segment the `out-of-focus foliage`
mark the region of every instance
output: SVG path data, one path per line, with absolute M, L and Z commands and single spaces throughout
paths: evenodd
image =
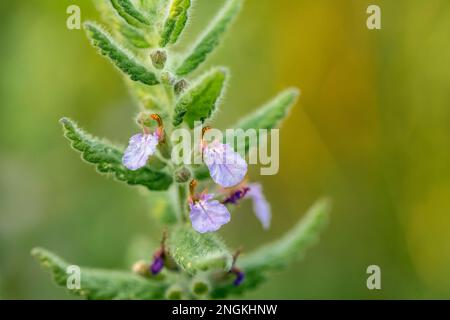
M 246 277 L 245 281 L 239 286 L 234 286 L 229 283 L 218 283 L 214 289 L 212 296 L 218 298 L 223 298 L 230 294 L 243 294 L 246 290 L 255 288 L 261 284 L 266 280 L 269 271 L 279 271 L 290 262 L 300 259 L 305 253 L 306 249 L 317 241 L 320 233 L 326 224 L 329 218 L 330 205 L 329 201 L 324 199 L 318 202 L 309 210 L 304 218 L 300 221 L 286 234 L 275 242 L 263 246 L 257 250 L 242 258 L 239 265 L 245 271 Z
M 146 279 L 129 272 L 112 271 L 84 268 L 80 270 L 80 289 L 74 288 L 69 288 L 71 293 L 93 300 L 116 299 L 160 299 L 164 297 L 164 293 L 168 286 L 166 282 L 160 279 Z M 41 265 L 49 270 L 52 274 L 55 282 L 62 287 L 66 287 L 68 279 L 70 275 L 67 271 L 69 264 L 57 256 L 44 249 L 38 248 L 32 249 L 32 254 Z

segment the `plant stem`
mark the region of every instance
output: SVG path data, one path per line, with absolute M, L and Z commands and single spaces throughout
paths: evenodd
M 178 201 L 181 218 L 183 222 L 187 222 L 188 221 L 187 214 L 187 187 L 185 183 L 178 185 Z

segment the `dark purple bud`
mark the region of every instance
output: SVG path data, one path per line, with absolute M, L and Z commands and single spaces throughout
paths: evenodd
M 237 270 L 234 272 L 236 275 L 236 277 L 233 283 L 235 286 L 239 286 L 244 280 L 245 276 L 245 273 L 239 270 Z
M 158 275 L 156 274 L 160 273 L 164 266 L 164 259 L 160 256 L 156 256 L 153 261 L 150 267 L 150 270 L 153 275 Z
M 223 204 L 231 204 L 235 205 L 239 202 L 238 201 L 245 197 L 247 193 L 250 189 L 247 187 L 243 187 L 245 188 L 239 189 L 230 194 L 223 202 Z

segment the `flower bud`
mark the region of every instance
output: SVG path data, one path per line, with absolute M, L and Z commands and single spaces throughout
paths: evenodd
M 176 95 L 180 95 L 186 89 L 188 85 L 187 81 L 183 79 L 182 79 L 175 83 L 174 87 L 174 91 Z
M 221 202 L 224 204 L 232 204 L 237 205 L 240 200 L 244 198 L 247 194 L 249 192 L 250 188 L 246 187 L 244 187 L 232 191 L 227 198 L 226 198 Z
M 137 274 L 142 276 L 146 276 L 148 275 L 149 265 L 144 261 L 137 261 L 132 267 L 132 271 Z
M 189 169 L 185 167 L 182 167 L 182 168 L 175 172 L 175 181 L 178 183 L 184 183 L 188 182 L 191 178 L 191 173 Z
M 155 257 L 150 267 L 150 273 L 151 271 L 152 275 L 156 275 L 159 273 L 160 273 L 164 266 L 164 259 L 161 257 Z
M 236 274 L 236 278 L 233 283 L 235 286 L 239 286 L 243 281 L 245 277 L 245 274 L 243 272 L 239 272 Z
M 171 300 L 180 300 L 184 298 L 185 296 L 185 295 L 182 288 L 178 285 L 172 285 L 172 286 L 168 288 L 165 294 L 166 295 L 166 299 Z
M 161 73 L 161 82 L 165 85 L 172 86 L 175 81 L 175 79 L 174 77 L 170 72 L 166 71 Z
M 237 261 L 237 259 L 241 252 L 241 249 L 240 249 L 234 254 L 233 259 L 233 263 L 230 273 L 235 275 L 236 276 L 234 282 L 233 280 L 233 284 L 234 286 L 238 286 L 244 281 L 245 277 L 245 273 L 242 270 L 235 266 Z
M 203 296 L 209 293 L 210 289 L 210 285 L 207 279 L 203 277 L 197 276 L 192 280 L 191 287 L 191 291 L 194 295 L 199 296 Z
M 153 66 L 157 69 L 163 69 L 167 60 L 167 55 L 165 51 L 166 50 L 158 49 L 153 51 L 152 51 L 150 55 L 152 62 Z

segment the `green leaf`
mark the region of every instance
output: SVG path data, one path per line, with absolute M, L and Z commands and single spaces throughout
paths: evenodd
M 241 120 L 232 127 L 235 128 L 239 128 L 243 130 L 253 129 L 257 130 L 262 129 L 270 130 L 279 127 L 283 120 L 288 116 L 291 109 L 296 102 L 299 95 L 299 90 L 295 88 L 289 88 L 282 92 L 263 106 Z M 250 148 L 249 140 L 246 139 L 245 144 L 245 151 L 248 152 Z
M 117 13 L 116 11 L 111 4 L 107 1 L 93 1 L 95 7 L 100 14 L 101 19 L 106 25 L 111 26 L 115 26 L 123 22 L 122 18 L 115 13 Z
M 193 173 L 193 174 L 196 180 L 203 180 L 210 179 L 211 177 L 208 167 L 206 165 L 202 164 L 195 167 L 194 166 Z
M 190 226 L 181 226 L 173 229 L 169 234 L 168 242 L 167 242 L 170 254 L 178 265 L 189 274 L 193 274 L 198 271 L 202 271 L 214 269 L 219 269 L 227 271 L 231 268 L 232 260 L 232 256 L 222 241 L 217 234 L 209 233 L 201 234 L 197 232 Z
M 243 2 L 243 0 L 229 0 L 226 5 L 219 13 L 209 26 L 204 34 L 199 38 L 194 46 L 185 57 L 180 65 L 176 70 L 176 74 L 180 76 L 186 75 L 195 70 L 201 63 L 205 61 L 207 57 L 218 45 L 223 35 L 239 12 Z
M 234 286 L 231 279 L 226 279 L 222 283 L 218 283 L 212 295 L 215 298 L 222 298 L 230 294 L 240 294 L 247 290 L 252 289 L 256 287 L 265 280 L 268 271 L 278 271 L 287 264 L 302 258 L 305 253 L 306 249 L 317 241 L 320 233 L 328 221 L 330 208 L 330 203 L 327 199 L 322 199 L 315 204 L 307 213 L 304 218 L 293 227 L 288 233 L 278 240 L 272 243 L 266 245 L 247 255 L 243 255 L 237 262 L 237 266 L 245 272 L 245 279 L 239 287 Z
M 191 0 L 172 0 L 170 8 L 162 29 L 161 35 L 160 46 L 165 47 L 168 43 L 175 44 L 185 27 L 188 17 L 188 11 L 191 5 Z
M 282 92 L 266 104 L 238 122 L 234 127 L 244 129 L 242 130 L 253 129 L 271 129 L 279 127 L 281 123 L 288 115 L 291 108 L 296 102 L 299 95 L 299 89 L 291 88 Z
M 70 293 L 81 296 L 88 299 L 102 300 L 107 299 L 160 299 L 164 297 L 164 292 L 168 286 L 165 282 L 154 279 L 150 279 L 144 278 L 129 272 L 115 271 L 86 268 L 81 268 L 80 279 L 80 289 L 69 289 Z M 42 248 L 34 248 L 31 253 L 41 265 L 52 273 L 55 282 L 60 286 L 67 287 L 67 280 L 71 273 L 67 273 L 67 268 L 69 264 L 56 255 Z
M 139 170 L 132 171 L 123 166 L 121 161 L 123 153 L 113 146 L 107 143 L 98 140 L 77 127 L 73 121 L 67 118 L 62 118 L 60 121 L 65 130 L 65 137 L 70 140 L 73 148 L 81 153 L 83 159 L 89 163 L 96 165 L 97 171 L 104 174 L 113 173 L 117 180 L 125 182 L 131 185 L 141 185 L 146 187 L 151 190 L 167 190 L 172 183 L 172 177 L 165 173 L 160 171 L 155 171 L 147 165 Z
M 150 24 L 149 20 L 145 17 L 143 13 L 138 10 L 134 5 L 131 0 L 111 0 L 111 4 L 119 15 L 129 24 L 135 27 L 140 27 L 141 24 L 148 25 Z
M 173 122 L 173 126 L 179 126 L 184 120 L 192 129 L 194 126 L 194 121 L 204 121 L 210 117 L 215 110 L 218 101 L 224 90 L 226 78 L 228 73 L 226 69 L 223 68 L 213 69 L 213 70 L 202 77 L 186 91 L 178 100 L 175 107 L 175 112 Z
M 152 25 L 162 24 L 162 19 L 163 21 L 164 17 L 161 13 L 162 12 L 167 12 L 170 1 L 171 0 L 140 0 L 140 5 L 141 11 L 142 11 L 146 12 L 149 20 Z
M 124 38 L 135 47 L 139 49 L 143 49 L 150 48 L 150 44 L 145 37 L 143 33 L 139 30 L 131 26 L 124 24 L 123 23 L 120 27 L 120 31 Z
M 102 55 L 109 57 L 114 64 L 122 71 L 126 74 L 129 75 L 132 80 L 141 82 L 147 85 L 154 85 L 159 83 L 154 73 L 145 66 L 140 63 L 129 53 L 122 48 L 99 26 L 90 22 L 84 23 L 88 36 L 92 41 L 93 45 L 99 48 Z

